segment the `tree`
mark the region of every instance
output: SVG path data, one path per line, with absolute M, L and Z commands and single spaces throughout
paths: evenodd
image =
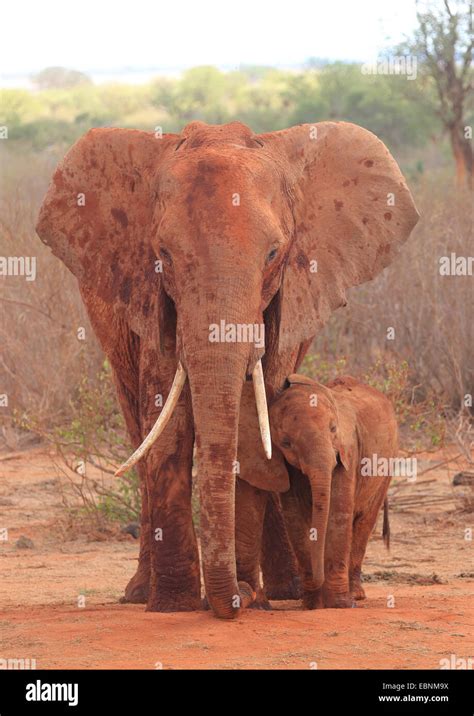
M 407 43 L 407 48 L 420 58 L 423 70 L 432 78 L 436 88 L 438 103 L 436 111 L 450 140 L 456 167 L 457 185 L 467 184 L 471 189 L 473 182 L 473 166 L 472 127 L 467 126 L 466 114 L 468 103 L 471 101 L 474 87 L 471 67 L 473 48 L 473 1 L 443 0 L 442 5 L 438 6 L 433 3 L 425 4 L 423 8 L 419 2 L 417 14 L 418 26 L 412 42 Z
M 91 79 L 85 74 L 76 70 L 72 70 L 62 67 L 49 67 L 44 69 L 32 77 L 32 82 L 41 90 L 56 88 L 61 89 L 66 89 L 80 85 L 88 84 L 92 84 Z
M 326 65 L 321 71 L 308 71 L 296 76 L 289 84 L 285 95 L 292 110 L 289 122 L 291 124 L 329 120 L 343 120 L 359 124 L 375 133 L 392 149 L 423 144 L 439 125 L 437 117 L 425 107 L 431 97 L 425 97 L 427 87 L 418 87 L 414 96 L 405 96 L 407 86 L 410 91 L 414 83 L 401 76 L 379 74 L 371 76 L 362 73 L 361 65 L 353 63 L 336 62 Z

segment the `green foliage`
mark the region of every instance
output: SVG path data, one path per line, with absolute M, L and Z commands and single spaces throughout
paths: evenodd
M 77 388 L 75 396 L 71 399 L 72 418 L 69 424 L 55 429 L 55 434 L 61 444 L 74 447 L 76 457 L 86 459 L 95 453 L 100 454 L 99 447 L 105 442 L 114 449 L 119 448 L 123 445 L 123 419 L 117 406 L 109 363 L 106 359 L 96 380 L 92 380 L 85 374 Z
M 431 396 L 423 399 L 419 396 L 415 399 L 412 371 L 407 361 L 385 360 L 379 358 L 361 376 L 355 371 L 351 372 L 363 382 L 385 394 L 392 402 L 401 431 L 402 444 L 408 449 L 416 451 L 436 448 L 443 445 L 447 432 L 446 413 L 438 398 Z M 337 357 L 319 353 L 308 353 L 303 360 L 300 372 L 324 384 L 347 373 L 347 359 L 343 356 Z
M 229 117 L 229 106 L 230 96 L 235 83 L 230 81 L 222 72 L 212 66 L 194 67 L 183 73 L 182 78 L 177 82 L 171 97 L 171 102 L 168 109 L 171 114 L 181 118 L 184 123 L 194 120 L 200 120 L 213 123 L 225 123 Z M 235 81 L 235 75 L 231 78 Z
M 88 127 L 83 130 L 81 126 L 75 125 L 63 120 L 58 120 L 46 118 L 42 118 L 35 121 L 22 124 L 14 125 L 9 131 L 9 139 L 13 140 L 17 140 L 36 151 L 40 151 L 51 145 L 70 145 L 74 143 Z
M 404 76 L 388 75 L 363 75 L 360 65 L 337 62 L 325 66 L 320 72 L 309 72 L 300 76 L 289 93 L 295 106 L 290 123 L 308 122 L 327 120 L 343 120 L 353 122 L 369 129 L 391 146 L 399 147 L 404 144 L 422 145 L 438 125 L 434 112 L 421 111 L 422 107 L 419 98 L 413 96 L 409 99 L 406 94 L 406 85 L 414 84 Z
M 249 125 L 256 132 L 272 131 L 299 123 L 326 120 L 343 120 L 355 122 L 375 132 L 391 147 L 408 146 L 422 146 L 439 128 L 434 106 L 434 88 L 426 78 L 413 83 L 402 76 L 384 75 L 367 76 L 362 73 L 360 65 L 313 61 L 302 72 L 288 72 L 269 67 L 245 66 L 230 72 L 223 72 L 212 66 L 199 66 L 186 71 L 178 78 L 159 77 L 147 85 L 135 86 L 116 84 L 96 86 L 89 83 L 45 82 L 40 91 L 33 93 L 23 90 L 3 90 L 0 94 L 3 122 L 9 126 L 10 137 L 29 144 L 36 150 L 56 144 L 67 146 L 88 129 L 95 126 L 112 126 L 133 127 L 150 131 L 160 125 L 165 132 L 180 131 L 186 123 L 196 120 L 217 124 L 237 119 Z
M 100 493 L 97 503 L 97 510 L 108 520 L 120 522 L 122 524 L 135 521 L 140 521 L 141 501 L 139 478 L 136 471 L 132 470 L 129 474 L 117 478 L 117 486 L 113 491 Z
M 406 398 L 406 393 L 408 385 L 409 369 L 408 363 L 404 360 L 399 363 L 391 362 L 387 363 L 380 358 L 369 369 L 364 377 L 365 382 L 372 387 L 387 395 L 391 400 L 394 406 L 397 416 L 399 420 L 405 420 L 408 414 L 408 406 Z
M 26 90 L 14 89 L 0 89 L 0 123 L 8 126 L 8 127 L 20 125 L 33 119 L 37 119 L 44 113 L 45 109 L 41 100 L 36 96 Z
M 300 370 L 301 373 L 321 383 L 325 384 L 344 373 L 347 360 L 345 357 L 339 357 L 334 360 L 319 353 L 308 353 L 303 360 Z
M 441 404 L 440 399 L 434 396 L 428 396 L 423 399 L 419 397 L 415 400 L 415 390 L 413 386 L 413 372 L 407 360 L 398 361 L 392 360 L 387 361 L 380 358 L 369 369 L 362 378 L 365 382 L 386 395 L 393 404 L 402 436 L 402 440 L 410 450 L 419 450 L 436 448 L 442 446 L 446 437 L 447 427 L 445 408 Z

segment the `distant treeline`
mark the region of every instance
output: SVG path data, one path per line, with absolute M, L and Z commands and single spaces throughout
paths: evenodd
M 392 150 L 402 147 L 422 147 L 442 131 L 435 109 L 435 88 L 423 75 L 410 80 L 407 74 L 365 74 L 361 65 L 336 62 L 307 69 L 298 73 L 263 67 L 249 67 L 230 72 L 223 72 L 212 66 L 196 67 L 185 72 L 178 78 L 159 77 L 147 85 L 110 84 L 97 86 L 80 73 L 73 74 L 58 68 L 37 75 L 36 90 L 10 89 L 0 90 L 0 124 L 8 126 L 8 138 L 22 140 L 37 151 L 53 145 L 70 144 L 90 127 L 107 126 L 131 127 L 153 131 L 158 125 L 165 131 L 179 131 L 187 122 L 198 119 L 211 123 L 223 123 L 237 119 L 247 124 L 257 132 L 274 130 L 300 123 L 334 119 L 352 121 L 370 129 L 386 142 Z

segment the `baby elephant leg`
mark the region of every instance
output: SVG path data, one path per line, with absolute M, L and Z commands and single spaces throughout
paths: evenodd
M 291 542 L 297 561 L 302 594 L 303 608 L 308 609 L 323 608 L 322 589 L 315 589 L 313 580 L 309 538 L 311 526 L 311 500 L 309 484 L 305 485 L 306 479 L 301 475 L 299 484 L 295 483 L 294 477 L 292 477 L 290 489 L 281 495 L 286 524 Z M 291 472 L 295 473 L 297 469 L 293 468 Z
M 355 600 L 362 600 L 366 598 L 365 592 L 361 582 L 361 573 L 362 565 L 365 555 L 368 542 L 377 520 L 378 515 L 387 492 L 388 487 L 388 483 L 382 486 L 367 504 L 365 511 L 356 511 L 353 523 L 353 532 L 350 562 L 350 592 Z M 378 478 L 369 478 L 373 480 Z
M 293 600 L 301 598 L 301 583 L 298 571 L 298 566 L 288 526 L 277 494 L 271 493 L 268 499 L 265 514 L 262 547 L 262 569 L 265 592 L 269 599 L 280 600 Z M 284 492 L 281 496 L 281 503 L 283 504 Z

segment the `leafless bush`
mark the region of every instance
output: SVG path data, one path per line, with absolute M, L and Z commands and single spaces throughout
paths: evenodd
M 70 414 L 64 425 L 45 427 L 42 420 L 31 416 L 22 424 L 25 428 L 37 434 L 53 446 L 58 459 L 56 465 L 60 481 L 62 499 L 67 513 L 66 525 L 68 534 L 83 532 L 96 534 L 109 531 L 116 522 L 123 523 L 139 520 L 141 499 L 138 473 L 133 469 L 117 479 L 113 476 L 116 468 L 126 460 L 132 449 L 127 436 L 123 417 L 118 409 L 109 362 L 105 360 L 101 370 L 92 382 L 84 376 L 69 404 Z

